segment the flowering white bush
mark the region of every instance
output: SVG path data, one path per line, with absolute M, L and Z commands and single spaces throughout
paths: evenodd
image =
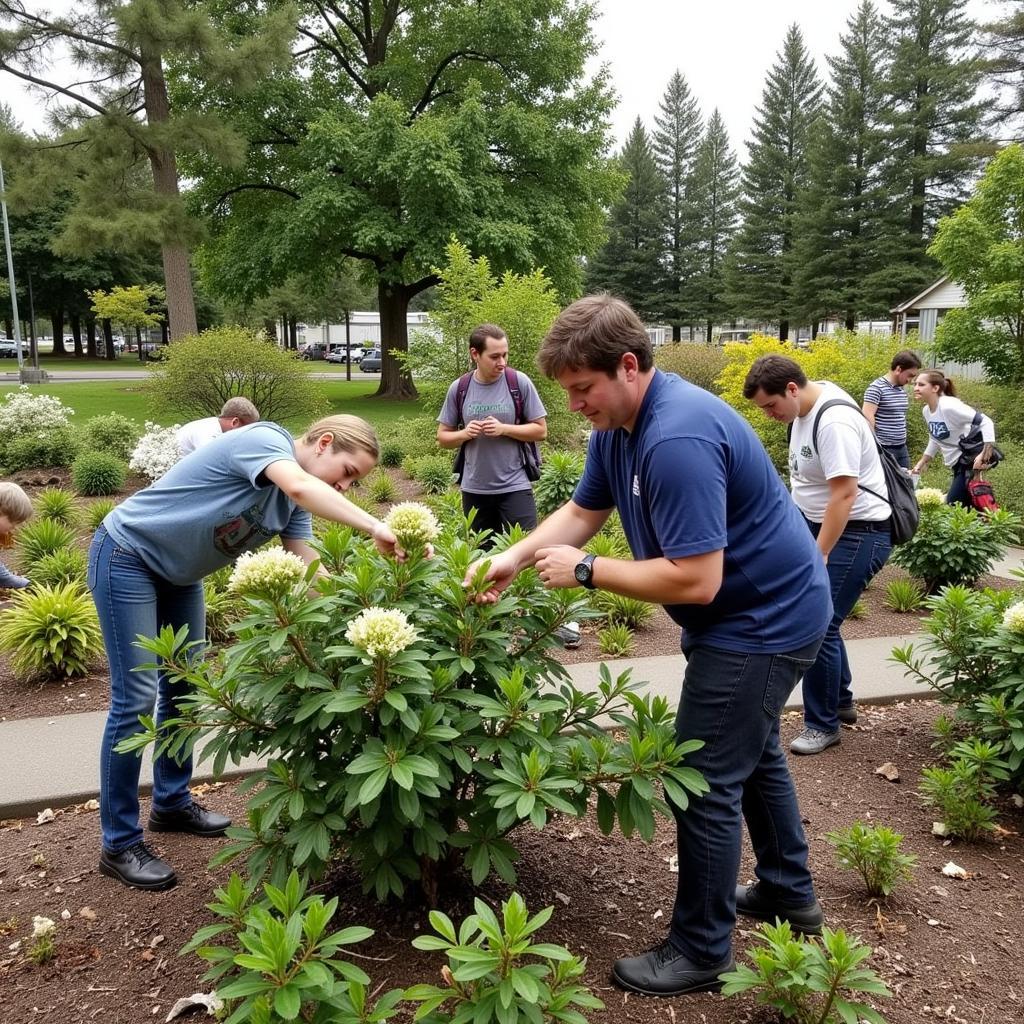
M 52 919 L 42 916 L 33 916 L 33 927 L 32 938 L 39 938 L 47 936 L 54 932 L 56 927 L 55 923 Z
M 238 559 L 228 583 L 228 590 L 235 593 L 262 596 L 273 599 L 281 597 L 305 576 L 307 566 L 300 557 L 279 547 L 269 547 L 259 551 L 243 553 Z
M 180 428 L 180 423 L 169 427 L 163 427 L 146 420 L 146 431 L 133 450 L 129 462 L 129 468 L 134 472 L 140 473 L 155 481 L 169 470 L 182 457 L 177 438 L 177 432 Z
M 394 505 L 383 520 L 392 531 L 404 549 L 419 548 L 431 542 L 438 536 L 440 529 L 437 519 L 429 508 L 419 503 L 405 502 Z
M 916 494 L 918 505 L 922 507 L 929 506 L 941 505 L 945 504 L 945 493 L 939 489 L 930 487 L 917 489 Z
M 1003 620 L 1003 626 L 1008 630 L 1015 633 L 1024 635 L 1024 601 L 1018 601 L 1007 608 L 1004 613 Z
M 74 414 L 74 410 L 67 408 L 58 397 L 31 393 L 26 385 L 22 385 L 19 389 L 7 395 L 0 405 L 0 450 L 16 438 L 34 434 L 41 435 L 58 428 L 69 426 L 69 417 Z
M 371 658 L 392 657 L 413 643 L 419 636 L 418 631 L 412 627 L 404 613 L 396 609 L 385 609 L 375 606 L 363 610 L 350 624 L 345 634 L 350 643 L 366 652 Z

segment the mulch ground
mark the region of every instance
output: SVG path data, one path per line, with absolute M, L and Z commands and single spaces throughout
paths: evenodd
M 921 767 L 934 760 L 929 727 L 940 708 L 929 702 L 865 710 L 857 727 L 844 729 L 843 744 L 817 757 L 792 759 L 819 894 L 830 925 L 856 934 L 875 949 L 870 961 L 894 994 L 878 1003 L 890 1024 L 918 1024 L 931 1020 L 968 1024 L 1024 1020 L 1024 903 L 1020 883 L 1024 870 L 1023 814 L 1008 798 L 1000 807 L 1000 831 L 980 843 L 946 843 L 931 834 L 932 816 L 915 793 Z M 3 823 L 0 836 L 0 1008 L 4 1023 L 88 1021 L 129 1024 L 163 1019 L 176 999 L 211 987 L 199 981 L 204 967 L 196 957 L 176 955 L 197 928 L 213 920 L 205 905 L 228 871 L 207 871 L 208 858 L 222 841 L 160 835 L 154 845 L 176 866 L 181 882 L 175 890 L 161 894 L 134 893 L 97 874 L 98 822 L 95 812 L 72 807 L 41 826 L 30 820 Z M 608 975 L 613 959 L 645 949 L 664 937 L 674 894 L 674 828 L 662 822 L 652 843 L 601 836 L 592 818 L 561 820 L 540 833 L 524 828 L 513 838 L 522 853 L 518 887 L 532 909 L 553 905 L 557 910 L 541 935 L 588 958 L 586 981 L 607 1006 L 593 1022 L 688 1022 L 705 1024 L 765 1024 L 778 1018 L 747 997 L 729 999 L 709 994 L 662 1000 L 626 995 L 611 985 Z M 357 880 L 343 867 L 325 889 L 340 900 L 336 926 L 360 923 L 375 928 L 375 936 L 358 947 L 359 963 L 382 989 L 440 981 L 441 958 L 412 948 L 409 941 L 426 926 L 425 910 L 413 904 L 381 906 L 361 894 Z M 905 835 L 904 848 L 920 858 L 913 881 L 882 903 L 865 898 L 858 877 L 838 868 L 824 834 L 859 819 L 888 825 Z M 34 914 L 58 921 L 56 957 L 37 967 L 24 954 Z M 234 786 L 207 787 L 206 802 L 240 819 L 244 802 Z M 455 918 L 470 910 L 469 891 L 453 877 L 443 908 Z M 751 943 L 749 922 L 741 921 L 734 936 L 738 959 Z M 489 880 L 481 895 L 494 905 L 508 895 L 509 888 Z M 874 770 L 887 761 L 897 765 L 901 780 L 890 783 Z M 967 872 L 967 879 L 945 877 L 941 869 L 952 860 Z M 783 722 L 787 740 L 801 727 L 795 715 Z M 753 877 L 749 847 L 744 854 L 741 881 Z

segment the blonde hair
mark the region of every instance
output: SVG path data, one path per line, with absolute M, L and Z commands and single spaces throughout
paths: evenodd
M 21 487 L 14 482 L 0 482 L 0 515 L 6 516 L 13 526 L 29 520 L 33 514 L 33 507 L 31 501 Z
M 348 414 L 337 414 L 322 418 L 310 426 L 302 437 L 304 443 L 311 446 L 316 444 L 323 435 L 332 434 L 332 452 L 344 452 L 367 451 L 375 460 L 379 458 L 379 442 L 374 429 L 362 418 Z

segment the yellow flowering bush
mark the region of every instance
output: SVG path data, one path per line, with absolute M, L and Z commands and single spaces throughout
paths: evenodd
M 939 506 L 945 504 L 945 493 L 937 488 L 925 487 L 919 489 L 915 492 L 918 504 L 922 508 L 929 506 Z

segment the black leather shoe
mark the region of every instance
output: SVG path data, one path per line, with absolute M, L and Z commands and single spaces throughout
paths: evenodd
M 102 849 L 99 865 L 100 874 L 114 878 L 128 886 L 140 889 L 156 891 L 169 889 L 176 885 L 177 878 L 173 868 L 166 862 L 155 855 L 142 840 L 124 850 L 114 853 Z
M 712 967 L 700 967 L 694 964 L 673 946 L 670 940 L 666 940 L 661 944 L 639 956 L 619 959 L 613 965 L 612 978 L 620 987 L 647 995 L 660 996 L 673 996 L 708 991 L 719 991 L 723 985 L 718 976 L 734 969 L 735 964 L 731 957 Z
M 773 922 L 777 919 L 789 922 L 793 931 L 801 934 L 820 935 L 824 920 L 823 911 L 817 900 L 812 903 L 799 905 L 790 903 L 773 898 L 762 890 L 757 882 L 750 885 L 736 885 L 736 911 L 746 916 Z
M 178 832 L 204 836 L 221 836 L 231 824 L 231 820 L 227 817 L 207 809 L 200 804 L 194 801 L 187 807 L 171 811 L 152 810 L 149 818 L 148 827 L 153 832 Z

